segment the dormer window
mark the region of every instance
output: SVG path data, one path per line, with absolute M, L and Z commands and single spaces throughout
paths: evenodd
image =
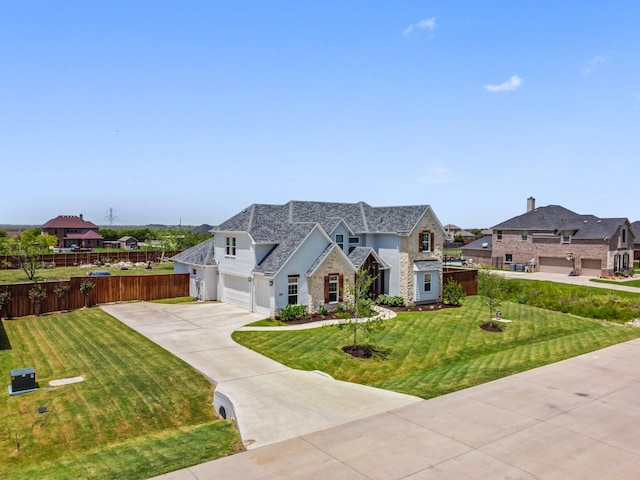
M 226 237 L 226 255 L 229 256 L 236 256 L 236 237 Z
M 336 234 L 335 239 L 336 244 L 338 245 L 341 250 L 344 250 L 344 236 L 341 234 Z
M 569 231 L 563 231 L 562 234 L 562 243 L 570 243 L 571 236 L 571 232 Z

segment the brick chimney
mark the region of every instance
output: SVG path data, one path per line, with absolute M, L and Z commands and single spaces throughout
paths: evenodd
M 535 208 L 535 198 L 533 197 L 529 197 L 527 200 L 527 212 L 530 212 L 534 210 Z

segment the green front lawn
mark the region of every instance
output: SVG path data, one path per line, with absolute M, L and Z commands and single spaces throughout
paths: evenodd
M 63 479 L 90 478 L 142 479 L 234 453 L 241 446 L 238 432 L 230 422 L 217 419 L 212 408 L 213 387 L 204 377 L 180 360 L 97 308 L 66 313 L 4 321 L 0 330 L 0 373 L 8 385 L 11 369 L 34 366 L 40 387 L 36 392 L 10 397 L 6 393 L 0 396 L 0 478 L 24 479 L 31 478 Z M 50 380 L 83 376 L 85 381 L 51 388 Z M 38 413 L 38 407 L 47 407 L 47 413 Z
M 633 287 L 640 288 L 640 279 L 636 278 L 635 279 L 617 280 L 608 280 L 604 279 L 594 278 L 589 281 L 600 283 L 612 284 Z
M 467 297 L 462 307 L 425 312 L 406 312 L 387 322 L 387 327 L 375 341 L 376 355 L 366 360 L 354 358 L 342 352 L 341 347 L 350 344 L 349 334 L 334 327 L 295 331 L 239 331 L 232 334 L 235 341 L 293 368 L 308 370 L 321 370 L 339 379 L 429 398 L 444 394 L 632 339 L 640 337 L 640 329 L 621 326 L 606 326 L 599 322 L 516 303 L 502 304 L 502 317 L 513 321 L 504 325 L 504 333 L 488 333 L 478 326 L 488 318 L 488 308 L 481 305 L 478 297 Z

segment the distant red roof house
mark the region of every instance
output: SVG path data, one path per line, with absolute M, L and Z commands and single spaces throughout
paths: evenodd
M 69 248 L 74 245 L 80 248 L 99 248 L 103 247 L 103 237 L 99 234 L 99 230 L 98 226 L 91 222 L 83 219 L 83 214 L 78 216 L 72 215 L 61 215 L 48 221 L 41 227 L 42 233 L 54 236 L 58 238 L 58 247 L 65 248 Z

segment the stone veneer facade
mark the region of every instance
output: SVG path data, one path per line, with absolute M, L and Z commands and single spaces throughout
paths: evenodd
M 435 260 L 442 261 L 443 256 L 444 236 L 436 233 L 439 229 L 434 218 L 428 215 L 420 221 L 409 235 L 400 238 L 399 295 L 403 297 L 407 303 L 413 302 L 414 296 L 414 282 L 415 276 L 413 268 L 414 262 L 418 260 Z M 427 252 L 420 251 L 421 235 L 423 231 L 430 231 L 432 235 L 433 249 Z M 438 281 L 442 282 L 442 276 L 440 273 Z
M 325 304 L 324 292 L 325 284 L 325 277 L 331 274 L 338 274 L 343 276 L 344 281 L 343 286 L 342 297 L 344 298 L 354 275 L 352 268 L 345 264 L 340 255 L 334 250 L 328 256 L 316 271 L 309 279 L 309 297 L 307 303 L 309 313 L 315 311 L 322 305 Z M 332 308 L 329 304 L 326 308 Z

